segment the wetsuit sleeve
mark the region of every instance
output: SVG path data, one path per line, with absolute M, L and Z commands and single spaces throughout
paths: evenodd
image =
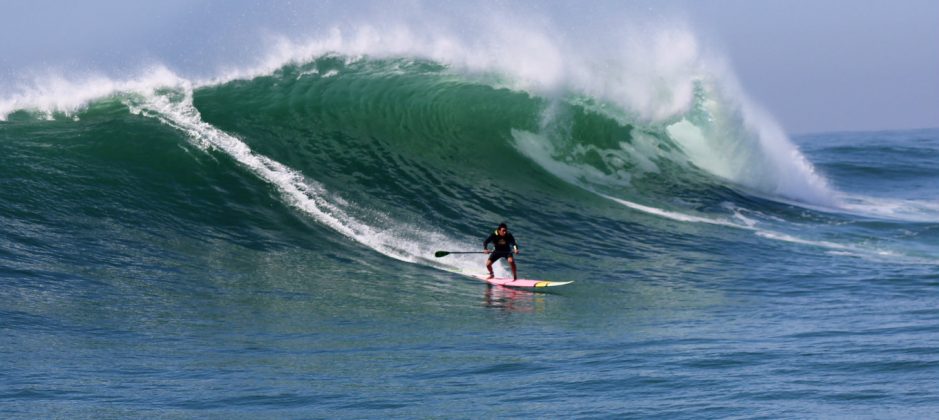
M 509 240 L 510 246 L 515 248 L 518 249 L 519 247 L 514 237 L 514 235 L 509 234 Z

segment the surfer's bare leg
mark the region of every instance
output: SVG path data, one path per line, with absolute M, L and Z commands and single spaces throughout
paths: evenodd
M 490 259 L 491 260 L 487 260 L 486 267 L 488 271 L 489 275 L 488 279 L 492 279 L 494 276 L 494 275 L 492 267 L 493 261 Z
M 513 276 L 513 279 L 517 280 L 517 274 L 516 265 L 513 257 L 511 256 L 507 257 L 507 259 L 510 264 Z

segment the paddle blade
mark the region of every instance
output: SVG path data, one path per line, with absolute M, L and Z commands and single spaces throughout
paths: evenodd
M 450 254 L 450 252 L 444 251 L 438 251 L 434 254 L 436 258 L 438 258 L 446 256 Z

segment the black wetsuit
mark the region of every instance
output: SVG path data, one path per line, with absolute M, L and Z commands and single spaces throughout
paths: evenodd
M 505 236 L 499 236 L 497 231 L 495 231 L 483 242 L 484 248 L 487 248 L 489 243 L 493 243 L 495 248 L 489 257 L 489 261 L 495 261 L 501 258 L 510 257 L 513 251 L 513 247 L 517 249 L 517 244 L 513 235 L 508 231 Z

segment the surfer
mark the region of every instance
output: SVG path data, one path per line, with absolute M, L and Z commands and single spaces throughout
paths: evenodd
M 519 252 L 516 240 L 512 234 L 508 232 L 506 223 L 501 223 L 498 227 L 483 243 L 485 253 L 490 254 L 487 261 L 486 267 L 489 274 L 489 280 L 494 277 L 492 266 L 493 263 L 501 258 L 506 258 L 510 265 L 512 270 L 513 278 L 517 280 L 517 273 L 516 266 L 513 255 L 513 249 L 516 256 Z M 493 243 L 494 251 L 488 248 L 488 243 Z

